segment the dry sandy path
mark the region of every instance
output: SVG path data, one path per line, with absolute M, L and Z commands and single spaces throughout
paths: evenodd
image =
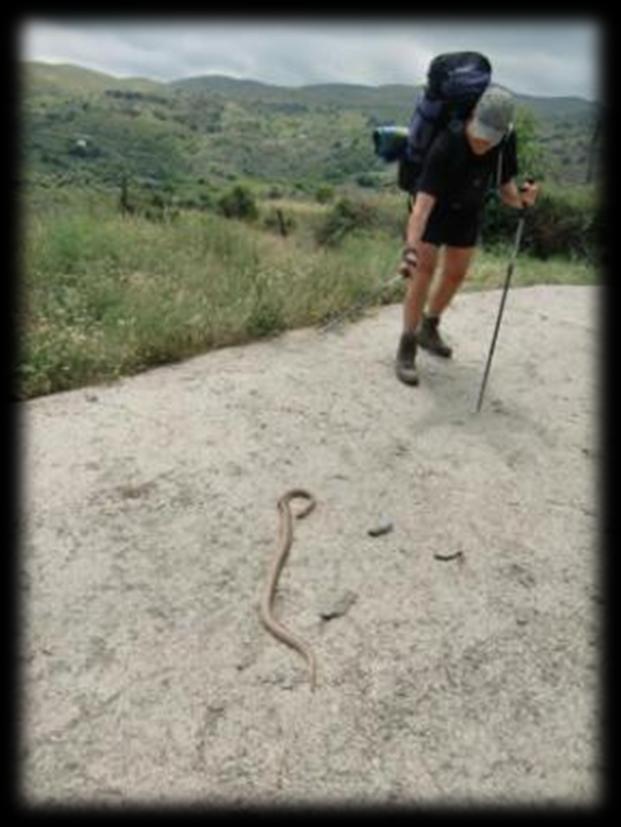
M 355 803 L 594 803 L 600 784 L 598 693 L 601 591 L 598 577 L 597 486 L 599 399 L 596 338 L 599 288 L 539 286 L 510 292 L 482 413 L 473 413 L 499 301 L 498 291 L 460 295 L 443 324 L 456 356 L 448 362 L 420 354 L 421 386 L 411 389 L 397 382 L 392 365 L 402 310 L 388 306 L 333 334 L 306 329 L 253 345 L 226 349 L 116 383 L 37 399 L 23 405 L 25 523 L 21 553 L 24 691 L 22 785 L 31 803 Z M 305 486 L 318 498 L 317 510 L 296 526 L 296 540 L 282 578 L 276 609 L 284 622 L 315 649 L 319 689 L 311 695 L 303 658 L 273 639 L 259 623 L 257 607 L 276 539 L 278 497 L 290 486 Z M 382 537 L 370 537 L 367 531 L 387 518 L 395 529 Z M 458 552 L 461 558 L 440 562 L 433 554 Z

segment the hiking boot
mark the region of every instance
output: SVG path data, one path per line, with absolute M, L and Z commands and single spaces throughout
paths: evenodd
M 419 380 L 418 374 L 415 365 L 415 361 L 417 346 L 417 338 L 415 333 L 410 332 L 408 333 L 403 333 L 400 339 L 395 366 L 397 377 L 406 384 L 413 385 L 417 385 Z
M 421 347 L 441 357 L 448 358 L 452 357 L 452 348 L 445 343 L 438 332 L 439 317 L 428 316 L 424 315 L 421 325 L 417 333 L 417 340 Z

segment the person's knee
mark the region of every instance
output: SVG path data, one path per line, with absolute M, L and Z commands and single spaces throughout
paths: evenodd
M 409 280 L 408 292 L 417 292 L 423 288 L 427 289 L 431 283 L 435 270 L 418 266 Z
M 447 283 L 454 285 L 458 285 L 462 283 L 466 277 L 472 263 L 475 249 L 447 248 L 445 259 L 443 266 L 443 280 Z

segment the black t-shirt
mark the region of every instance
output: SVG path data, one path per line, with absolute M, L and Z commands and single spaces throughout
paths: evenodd
M 449 125 L 438 134 L 429 149 L 418 185 L 417 190 L 435 196 L 438 200 L 438 207 L 477 212 L 483 208 L 486 194 L 490 188 L 495 186 L 498 173 L 499 157 L 502 151 L 500 185 L 505 184 L 518 173 L 515 131 L 511 131 L 508 137 L 497 146 L 482 155 L 476 155 L 471 149 L 466 136 L 463 123 Z

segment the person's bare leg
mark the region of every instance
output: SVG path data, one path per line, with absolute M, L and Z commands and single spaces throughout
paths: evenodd
M 466 275 L 474 253 L 474 247 L 468 248 L 446 247 L 441 277 L 438 284 L 433 291 L 417 332 L 417 344 L 434 354 L 449 359 L 452 355 L 452 349 L 442 338 L 438 330 L 441 315 L 448 305 L 463 282 Z
M 407 292 L 404 300 L 403 313 L 403 332 L 415 332 L 421 318 L 438 259 L 438 247 L 425 242 L 420 242 L 418 249 L 418 264 L 412 276 L 408 278 Z
M 440 281 L 430 297 L 426 312 L 428 316 L 439 317 L 448 306 L 464 280 L 466 276 L 474 255 L 476 248 L 446 247 L 442 272 Z
M 421 318 L 437 262 L 438 252 L 437 247 L 421 241 L 417 248 L 418 256 L 418 262 L 413 273 L 408 279 L 408 284 L 403 309 L 403 331 L 400 338 L 396 361 L 396 374 L 401 381 L 409 385 L 418 385 L 418 375 L 415 364 L 417 346 L 416 337 L 416 328 Z

